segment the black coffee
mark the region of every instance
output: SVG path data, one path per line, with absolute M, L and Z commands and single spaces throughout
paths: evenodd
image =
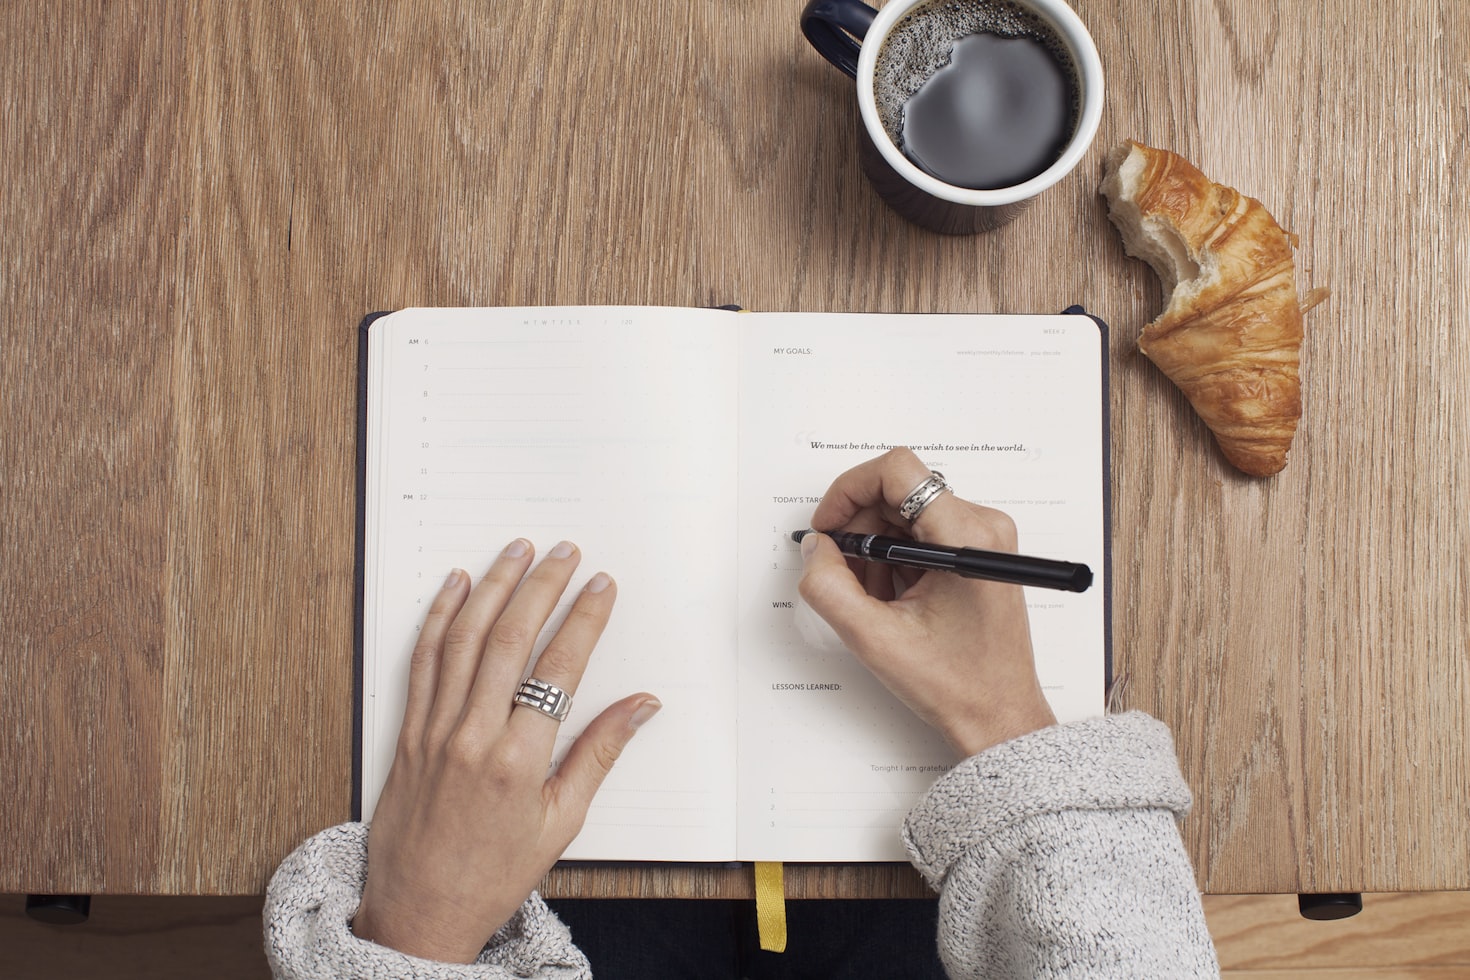
M 912 11 L 889 32 L 876 62 L 875 93 L 880 118 L 891 140 L 920 168 L 948 184 L 975 189 L 994 189 L 1016 185 L 1043 172 L 1062 155 L 1076 127 L 1081 104 L 1076 69 L 1059 35 L 1035 14 L 1003 0 L 941 0 Z

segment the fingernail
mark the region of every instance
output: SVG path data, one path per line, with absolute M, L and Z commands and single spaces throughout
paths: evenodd
M 444 585 L 444 589 L 449 589 L 457 584 L 461 573 L 459 569 L 455 568 L 450 571 Z
M 629 729 L 637 730 L 656 713 L 662 706 L 660 701 L 655 698 L 649 698 L 641 703 L 629 720 Z
M 817 547 L 818 539 L 816 533 L 808 533 L 801 538 L 800 547 L 801 556 L 804 562 L 807 560 Z
M 562 559 L 570 557 L 573 553 L 574 547 L 570 542 L 562 541 L 555 546 L 549 553 L 548 557 Z
M 503 557 L 514 558 L 520 558 L 527 554 L 529 547 L 529 542 L 522 538 L 518 538 L 507 545 L 503 552 Z
M 610 577 L 604 572 L 598 572 L 586 585 L 585 590 L 590 593 L 600 593 L 608 588 L 612 581 Z

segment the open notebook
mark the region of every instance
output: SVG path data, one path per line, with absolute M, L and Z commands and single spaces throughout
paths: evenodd
M 1106 331 L 1082 314 L 1038 316 L 764 313 L 649 307 L 555 308 L 410 309 L 370 318 L 364 323 L 359 730 L 355 801 L 369 820 L 391 761 L 405 697 L 408 657 L 426 606 L 452 566 L 478 575 L 510 539 L 527 536 L 542 554 L 565 537 L 585 553 L 570 595 L 600 569 L 618 579 L 619 600 L 558 738 L 558 755 L 596 712 L 629 692 L 651 690 L 665 707 L 634 739 L 600 792 L 567 858 L 680 861 L 903 861 L 898 829 L 907 808 L 957 758 L 942 740 L 898 703 L 849 654 L 809 646 L 793 623 L 801 558 L 788 533 L 807 526 L 815 504 L 838 473 L 895 445 L 909 445 L 965 498 L 1006 510 L 1018 521 L 1022 552 L 1090 564 L 1097 581 L 1085 594 L 1027 591 L 1041 682 L 1060 720 L 1102 714 L 1108 652 Z

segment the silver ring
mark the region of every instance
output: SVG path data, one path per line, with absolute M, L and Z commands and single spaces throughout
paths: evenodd
M 572 698 L 568 693 L 556 686 L 534 678 L 529 678 L 518 687 L 513 699 L 514 703 L 535 709 L 559 722 L 564 721 L 571 710 Z
M 931 475 L 912 490 L 899 506 L 899 516 L 910 522 L 915 521 L 926 507 L 943 493 L 951 489 L 940 472 L 931 470 Z

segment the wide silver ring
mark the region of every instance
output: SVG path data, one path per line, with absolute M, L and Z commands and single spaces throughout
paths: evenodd
M 931 470 L 931 475 L 911 491 L 899 506 L 899 516 L 910 522 L 915 521 L 926 507 L 943 493 L 951 489 L 940 472 Z
M 518 687 L 513 699 L 513 703 L 535 709 L 559 722 L 564 721 L 571 710 L 572 698 L 568 693 L 556 686 L 534 678 L 529 678 Z

